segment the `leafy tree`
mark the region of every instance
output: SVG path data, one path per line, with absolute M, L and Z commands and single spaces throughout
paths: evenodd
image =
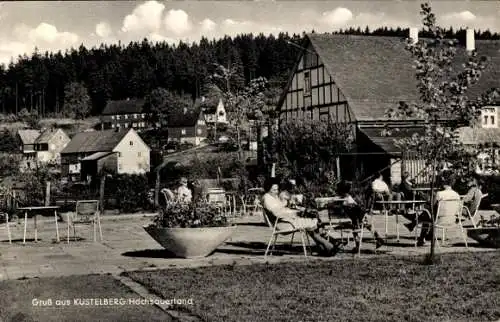
M 153 114 L 151 121 L 156 124 L 158 122 L 161 124 L 167 124 L 167 120 L 170 113 L 182 113 L 184 109 L 191 110 L 193 107 L 193 102 L 190 96 L 186 95 L 181 95 L 175 94 L 163 88 L 155 88 L 146 98 L 146 109 Z
M 300 178 L 302 184 L 311 190 L 317 192 L 324 184 L 329 183 L 325 179 L 330 177 L 331 173 L 336 173 L 336 163 L 333 161 L 340 153 L 349 151 L 353 143 L 352 129 L 347 125 L 338 123 L 316 122 L 310 119 L 299 122 L 284 122 L 280 124 L 277 130 L 272 132 L 264 141 L 264 160 L 266 164 L 276 163 L 277 173 L 278 177 L 289 177 Z
M 5 152 L 14 153 L 19 152 L 19 148 L 18 143 L 15 137 L 8 129 L 4 129 L 0 134 L 0 150 L 1 152 Z
M 83 119 L 88 116 L 91 108 L 90 103 L 90 97 L 88 93 L 87 88 L 81 83 L 76 82 L 72 82 L 65 87 L 64 98 L 64 110 L 71 116 L 77 119 Z
M 458 127 L 474 125 L 481 108 L 489 103 L 493 97 L 494 91 L 489 92 L 477 99 L 468 97 L 466 93 L 468 88 L 479 80 L 486 63 L 486 57 L 478 57 L 475 51 L 468 55 L 468 60 L 463 66 L 463 70 L 456 70 L 456 51 L 458 41 L 444 38 L 445 30 L 436 25 L 436 17 L 428 3 L 421 5 L 421 14 L 423 18 L 424 31 L 429 35 L 429 39 L 414 43 L 409 41 L 407 47 L 414 58 L 415 62 L 417 85 L 420 95 L 420 102 L 401 102 L 398 108 L 389 110 L 388 115 L 394 119 L 414 118 L 417 116 L 424 120 L 425 134 L 421 135 L 415 135 L 411 138 L 397 140 L 397 144 L 408 150 L 416 152 L 419 157 L 427 162 L 431 173 L 431 188 L 436 187 L 436 175 L 440 164 L 451 163 L 454 171 L 460 176 L 465 176 L 472 171 L 472 163 L 475 155 L 461 143 L 457 131 Z M 434 260 L 435 248 L 434 228 L 433 231 L 431 251 L 428 259 L 431 264 Z M 433 206 L 431 208 L 432 219 L 435 217 Z M 454 120 L 449 123 L 442 120 Z M 433 195 L 430 204 L 434 204 Z

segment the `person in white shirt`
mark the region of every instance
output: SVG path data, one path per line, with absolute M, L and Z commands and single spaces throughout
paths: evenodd
M 380 210 L 384 207 L 382 205 L 375 203 L 378 201 L 383 201 L 392 200 L 392 196 L 391 191 L 389 187 L 385 181 L 384 181 L 382 173 L 378 173 L 376 179 L 372 182 L 371 187 L 372 194 L 371 196 L 371 200 L 370 204 L 372 205 L 372 209 Z
M 375 193 L 380 194 L 385 196 L 389 196 L 391 195 L 391 191 L 389 187 L 385 181 L 384 182 L 383 175 L 380 173 L 379 173 L 377 178 L 372 182 L 372 191 Z
M 436 213 L 440 201 L 446 200 L 449 201 L 460 201 L 460 195 L 452 189 L 452 181 L 451 174 L 441 178 L 443 190 L 437 192 L 434 199 L 434 205 L 428 205 L 429 208 L 434 206 L 434 213 Z M 426 240 L 430 240 L 432 237 L 432 227 L 433 229 L 432 221 L 427 212 L 422 212 L 418 217 L 418 222 L 423 223 L 420 236 L 417 241 L 417 246 L 424 246 Z M 459 209 L 449 209 L 449 212 L 446 209 L 441 212 L 437 223 L 443 225 L 447 225 L 455 223 L 457 212 L 458 214 Z M 412 221 L 411 223 L 404 225 L 412 232 L 416 225 L 416 221 Z M 461 203 L 443 203 L 441 207 L 456 207 Z M 447 216 L 442 216 L 442 214 L 447 214 Z
M 176 191 L 177 199 L 179 202 L 186 203 L 190 203 L 192 200 L 192 193 L 190 189 L 188 187 L 188 182 L 186 178 L 183 176 L 180 180 L 180 185 L 177 189 Z

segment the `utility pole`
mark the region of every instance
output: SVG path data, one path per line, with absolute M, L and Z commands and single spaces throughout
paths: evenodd
M 15 114 L 17 117 L 18 113 L 18 83 L 16 80 L 16 93 L 15 97 L 16 95 L 15 102 Z

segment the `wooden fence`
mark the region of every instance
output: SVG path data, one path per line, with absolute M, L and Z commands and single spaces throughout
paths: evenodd
M 407 172 L 409 173 L 410 177 L 415 183 L 416 186 L 425 186 L 430 184 L 432 174 L 430 166 L 426 165 L 426 161 L 419 157 L 416 152 L 408 151 L 403 153 L 402 158 L 401 171 L 402 173 Z

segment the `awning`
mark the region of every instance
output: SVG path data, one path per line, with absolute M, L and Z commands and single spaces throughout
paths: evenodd
M 376 145 L 387 154 L 396 155 L 400 154 L 401 150 L 396 144 L 396 140 L 404 138 L 408 138 L 412 137 L 416 133 L 420 135 L 425 134 L 425 128 L 421 127 L 402 127 L 397 130 L 391 129 L 390 135 L 384 135 L 384 129 L 379 127 L 374 128 L 359 128 L 359 132 L 363 134 L 369 140 Z
M 112 154 L 116 152 L 97 152 L 93 154 L 82 159 L 81 161 L 93 161 L 98 160 L 104 157 L 111 155 Z

